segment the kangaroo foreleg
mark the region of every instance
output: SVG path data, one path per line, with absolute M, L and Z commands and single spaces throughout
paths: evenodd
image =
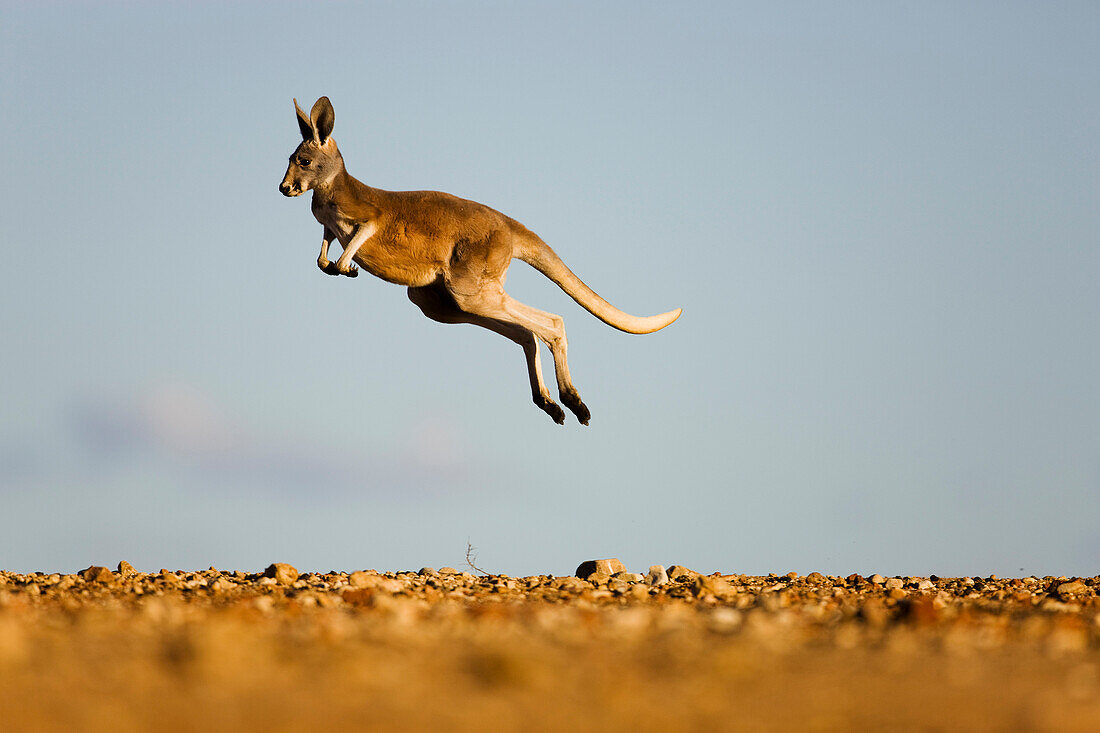
M 319 256 L 317 260 L 318 267 L 327 274 L 332 275 L 337 275 L 341 274 L 337 270 L 335 264 L 329 261 L 328 257 L 328 253 L 331 242 L 337 237 L 328 227 L 325 227 Z
M 355 255 L 359 250 L 371 237 L 377 229 L 377 224 L 373 221 L 358 226 L 351 240 L 345 247 L 336 264 L 337 273 L 356 278 L 359 270 L 351 264 Z

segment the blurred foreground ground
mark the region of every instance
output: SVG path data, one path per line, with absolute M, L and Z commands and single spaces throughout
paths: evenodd
M 0 729 L 7 731 L 388 730 L 501 731 L 873 730 L 896 731 L 1098 731 L 1100 723 L 1100 578 L 919 578 L 699 575 L 672 567 L 672 583 L 651 586 L 641 575 L 515 578 L 452 572 L 299 574 L 288 566 L 272 566 L 266 574 L 221 571 L 137 573 L 124 563 L 118 572 L 96 567 L 75 575 L 0 573 Z

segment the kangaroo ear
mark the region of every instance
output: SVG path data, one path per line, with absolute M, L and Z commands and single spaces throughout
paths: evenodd
M 294 101 L 297 119 L 303 139 L 306 140 L 311 140 L 315 139 L 316 135 L 314 130 L 313 123 L 310 118 L 298 105 L 296 98 Z
M 334 124 L 334 110 L 327 96 L 322 96 L 316 102 L 312 108 L 310 117 L 316 134 L 316 140 L 319 144 L 323 144 L 328 139 L 332 132 Z

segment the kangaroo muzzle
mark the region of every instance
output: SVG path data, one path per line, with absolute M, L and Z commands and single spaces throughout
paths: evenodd
M 296 186 L 285 180 L 279 185 L 280 192 L 285 196 L 290 197 L 294 197 L 302 194 L 304 192 Z

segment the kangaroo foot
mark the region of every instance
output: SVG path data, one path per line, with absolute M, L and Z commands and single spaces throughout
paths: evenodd
M 565 411 L 549 397 L 543 397 L 536 401 L 536 405 L 550 416 L 557 424 L 562 425 L 565 421 Z
M 327 274 L 335 276 L 341 274 L 337 267 L 336 263 L 332 262 L 327 262 L 323 265 L 319 265 L 320 269 Z
M 342 269 L 337 265 L 338 274 L 344 275 L 348 277 L 357 277 L 358 273 L 358 268 L 353 265 L 346 270 Z
M 590 420 L 591 414 L 588 408 L 581 400 L 579 396 L 576 392 L 567 392 L 560 395 L 562 401 L 574 414 L 580 423 L 587 426 Z

